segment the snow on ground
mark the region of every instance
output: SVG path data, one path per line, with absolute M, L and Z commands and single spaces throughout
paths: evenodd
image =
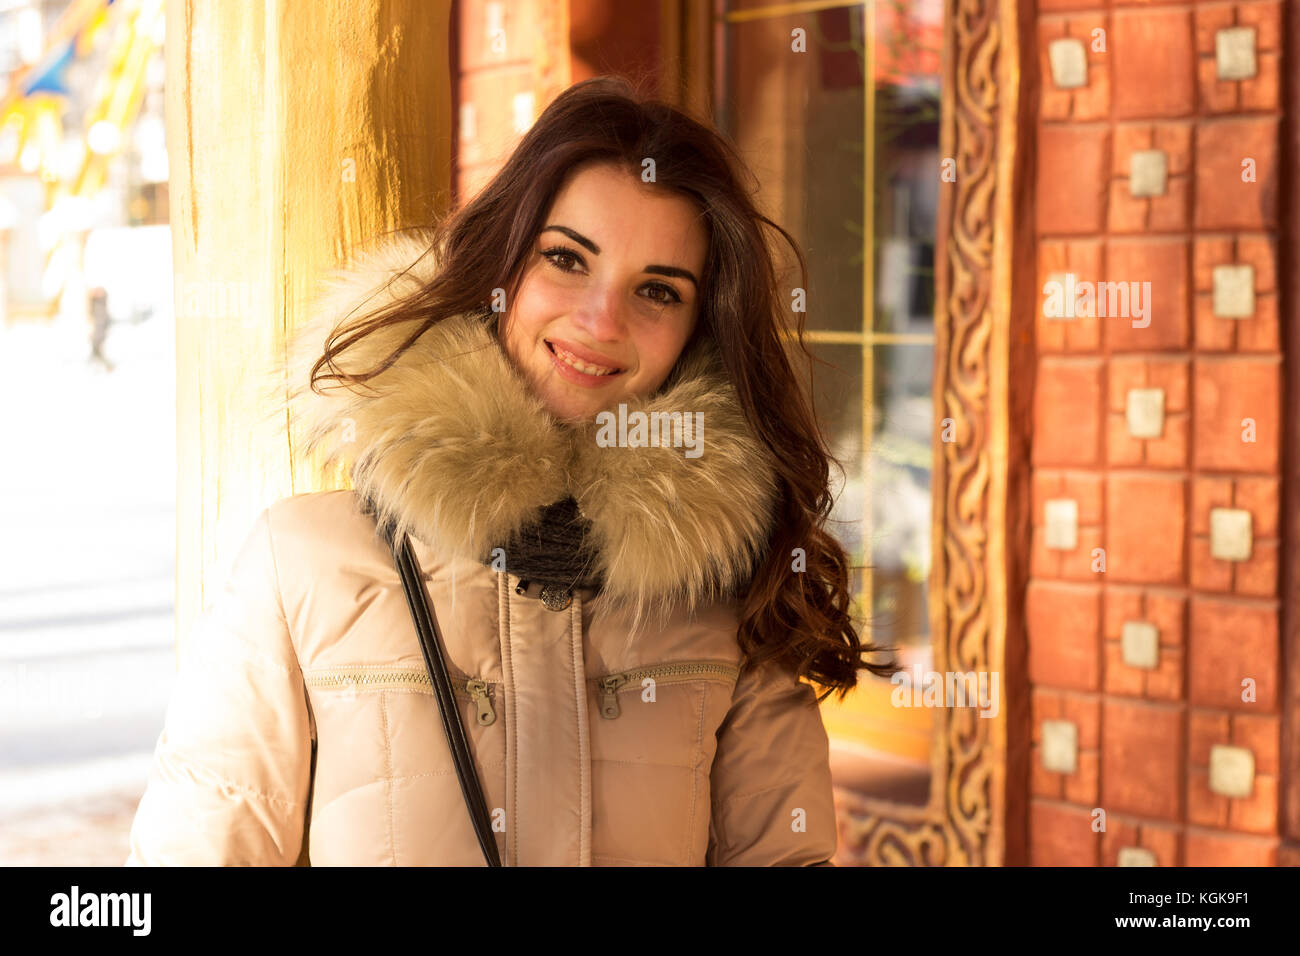
M 111 325 L 104 350 L 116 367 L 110 372 L 90 361 L 88 323 L 59 319 L 50 324 L 24 323 L 0 329 L 0 417 L 5 455 L 0 472 L 0 865 L 121 865 L 127 856 L 129 827 L 144 787 L 174 677 L 175 421 L 175 357 L 173 318 L 169 312 Z

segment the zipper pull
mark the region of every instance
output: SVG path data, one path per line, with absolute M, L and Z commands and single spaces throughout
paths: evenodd
M 617 694 L 619 687 L 628 680 L 625 674 L 614 674 L 601 678 L 597 684 L 601 693 L 601 713 L 603 718 L 612 719 L 619 717 L 621 712 L 619 701 Z
M 495 720 L 496 716 L 488 694 L 486 682 L 480 679 L 468 679 L 465 687 L 478 707 L 477 720 L 479 725 L 484 726 L 492 724 Z

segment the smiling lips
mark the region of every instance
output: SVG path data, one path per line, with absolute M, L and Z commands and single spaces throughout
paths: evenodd
M 574 352 L 555 342 L 544 340 L 552 356 L 553 363 L 565 379 L 585 385 L 603 384 L 603 380 L 622 374 L 623 369 L 616 366 L 600 364 L 585 360 Z

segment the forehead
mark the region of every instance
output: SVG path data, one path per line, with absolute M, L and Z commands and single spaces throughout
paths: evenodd
M 707 228 L 701 212 L 695 203 L 686 197 L 642 182 L 630 172 L 608 164 L 592 164 L 571 175 L 557 194 L 542 226 L 558 224 L 574 229 L 597 244 L 603 255 L 628 255 L 652 263 L 701 268 L 707 251 Z

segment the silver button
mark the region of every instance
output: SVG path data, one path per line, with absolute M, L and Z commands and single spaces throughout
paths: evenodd
M 572 592 L 563 586 L 550 584 L 543 587 L 540 596 L 543 603 L 550 611 L 562 611 L 570 606 L 573 599 Z

